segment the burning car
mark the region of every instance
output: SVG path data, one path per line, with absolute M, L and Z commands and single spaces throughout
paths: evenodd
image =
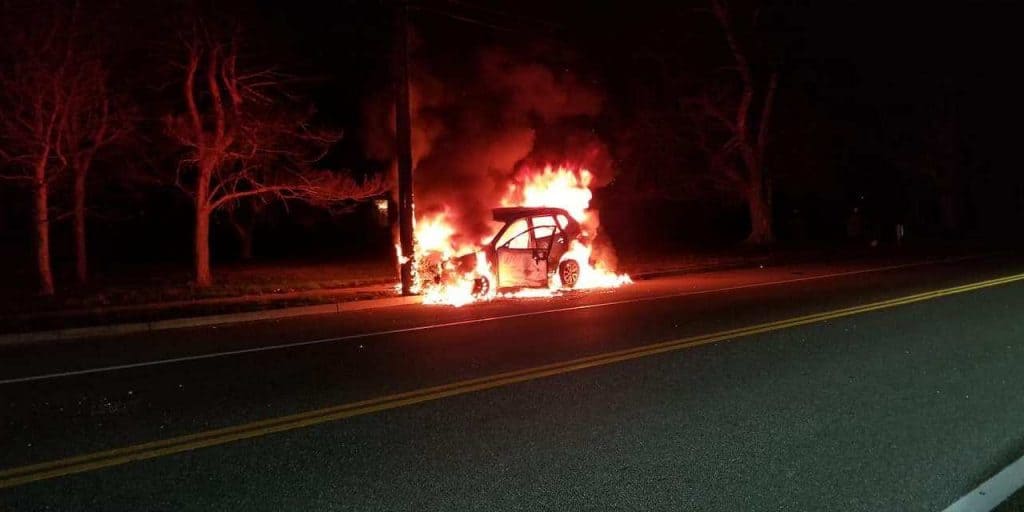
M 546 207 L 506 207 L 493 209 L 493 220 L 505 223 L 493 238 L 476 253 L 464 255 L 457 259 L 456 270 L 461 273 L 475 272 L 473 295 L 485 296 L 493 291 L 512 288 L 545 288 L 552 287 L 573 288 L 579 283 L 582 265 L 589 263 L 577 260 L 570 251 L 575 244 L 587 245 L 588 241 L 579 223 L 565 209 Z
M 491 237 L 482 240 L 461 234 L 449 213 L 456 205 L 448 205 L 417 217 L 415 228 L 415 249 L 414 290 L 423 295 L 423 303 L 459 306 L 496 297 L 511 298 L 550 296 L 564 289 L 614 288 L 632 282 L 628 275 L 615 273 L 610 247 L 606 246 L 597 254 L 593 254 L 598 225 L 597 212 L 590 209 L 592 174 L 585 168 L 549 165 L 538 169 L 521 168 L 509 184 L 503 198 L 494 202 L 493 217 L 500 225 Z M 398 260 L 402 261 L 401 248 L 396 244 Z

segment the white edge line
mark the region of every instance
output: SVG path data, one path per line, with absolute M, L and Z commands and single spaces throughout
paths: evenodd
M 21 377 L 0 380 L 0 385 L 15 384 L 123 370 L 240 355 L 260 352 L 396 334 L 459 326 L 501 320 L 605 307 L 609 306 L 715 293 L 848 276 L 965 260 L 984 256 L 967 256 L 958 258 L 902 264 L 821 275 L 733 286 L 728 287 L 622 300 L 498 316 L 486 317 L 445 323 L 364 333 L 305 341 L 280 344 L 157 360 Z
M 944 509 L 943 512 L 988 512 L 995 509 L 1008 498 L 1024 486 L 1024 457 L 1021 457 L 984 482 L 976 488 Z
M 305 316 L 339 313 L 405 305 L 417 303 L 423 299 L 418 296 L 352 301 L 242 312 L 129 323 L 18 333 L 0 334 L 0 346 L 9 346 L 51 341 L 61 341 L 108 336 L 119 336 L 185 328 L 197 328 L 224 325 L 232 325 Z

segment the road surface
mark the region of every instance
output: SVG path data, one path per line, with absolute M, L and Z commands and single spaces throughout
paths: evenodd
M 1024 279 L 1024 258 L 1005 256 L 879 268 L 877 264 L 809 265 L 728 271 L 645 281 L 617 290 L 575 293 L 548 299 L 504 300 L 458 308 L 420 305 L 133 336 L 0 346 L 0 510 L 941 510 L 1024 454 Z

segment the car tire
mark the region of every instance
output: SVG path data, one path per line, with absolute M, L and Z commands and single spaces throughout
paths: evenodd
M 563 288 L 574 288 L 578 283 L 581 269 L 579 264 L 576 260 L 570 259 L 560 262 L 558 269 L 558 275 Z
M 490 293 L 491 285 L 490 281 L 486 276 L 481 276 L 474 280 L 474 283 L 472 293 L 473 297 L 482 297 L 486 296 Z

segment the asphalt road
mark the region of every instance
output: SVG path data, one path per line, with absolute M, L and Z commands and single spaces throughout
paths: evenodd
M 18 467 L 126 447 L 141 455 L 73 474 L 58 474 L 0 490 L 1 510 L 940 510 L 1024 453 L 1024 314 L 1024 280 L 792 326 L 778 321 L 1021 273 L 1024 259 L 1005 256 L 876 270 L 867 264 L 813 265 L 731 271 L 641 282 L 619 290 L 570 294 L 550 299 L 506 300 L 460 308 L 414 306 L 124 337 L 0 347 L 0 483 Z M 768 323 L 774 327 L 651 351 L 634 348 Z M 233 427 L 244 434 L 203 447 L 203 436 L 180 440 L 182 436 Z M 170 439 L 185 447 L 164 454 L 140 444 Z M 311 411 L 313 420 L 251 424 Z M 424 392 L 418 390 L 472 379 L 471 383 Z M 565 366 L 558 363 L 589 357 L 594 363 Z M 604 354 L 629 352 L 635 355 L 610 361 Z M 370 399 L 369 406 L 335 407 Z

